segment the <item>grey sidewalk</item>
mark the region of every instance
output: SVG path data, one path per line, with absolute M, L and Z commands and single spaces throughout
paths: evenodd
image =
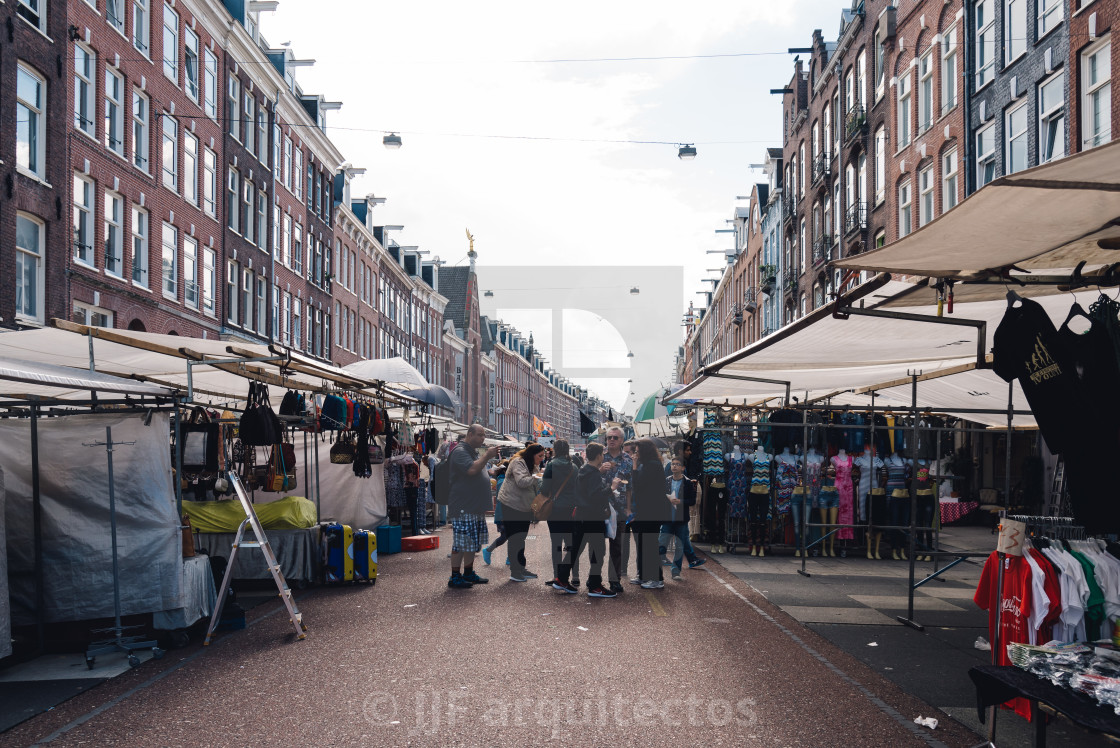
M 870 560 L 862 556 L 808 558 L 805 563 L 809 578 L 798 573 L 803 563 L 787 554 L 758 558 L 739 553 L 708 555 L 798 621 L 909 692 L 980 734 L 986 729 L 977 720 L 974 689 L 967 673 L 971 666 L 990 663 L 990 653 L 973 647 L 978 636 L 988 639 L 987 614 L 971 601 L 985 560 L 979 557 L 958 565 L 915 590 L 914 619 L 926 628 L 923 633 L 897 622 L 896 617 L 908 615 L 909 563 L 904 561 Z M 987 527 L 946 528 L 941 535 L 941 545 L 944 550 L 984 552 L 995 549 L 995 537 Z M 1049 745 L 1088 748 L 1109 745 L 1103 738 L 1092 736 L 1065 720 L 1056 720 L 1048 730 Z M 1029 745 L 1028 722 L 1006 710 L 998 718 L 997 745 Z M 933 563 L 916 564 L 917 581 L 933 572 Z

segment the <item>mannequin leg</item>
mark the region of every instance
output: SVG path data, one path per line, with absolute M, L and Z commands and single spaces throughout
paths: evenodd
M 828 509 L 829 515 L 829 524 L 835 526 L 838 521 L 838 515 L 839 511 L 838 507 L 832 507 Z M 835 550 L 836 534 L 834 533 L 829 536 L 828 541 L 829 545 L 828 554 L 831 558 L 836 556 Z
M 874 533 L 875 542 L 874 559 L 881 560 L 880 549 L 882 537 L 882 533 L 879 532 Z

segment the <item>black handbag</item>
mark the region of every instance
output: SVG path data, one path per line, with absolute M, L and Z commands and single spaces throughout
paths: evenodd
M 219 424 L 210 420 L 209 416 L 202 407 L 196 405 L 187 421 L 180 424 L 180 435 L 179 439 L 180 459 L 184 472 L 213 472 L 219 469 Z
M 268 389 L 265 385 L 251 382 L 245 410 L 239 422 L 239 437 L 243 444 L 254 446 L 269 446 L 282 442 L 283 430 L 276 414 L 272 410 L 269 400 Z
M 332 446 L 330 450 L 330 462 L 333 464 L 350 464 L 354 461 L 355 455 L 355 445 L 351 438 L 347 432 L 341 432 L 336 441 Z

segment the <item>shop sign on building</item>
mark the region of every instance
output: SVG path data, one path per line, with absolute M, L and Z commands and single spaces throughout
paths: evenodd
M 496 372 L 490 372 L 489 377 L 488 404 L 488 426 L 492 428 L 495 426 L 496 406 Z
M 455 387 L 455 393 L 459 398 L 463 402 L 463 380 L 464 358 L 463 353 L 456 353 L 455 358 L 454 383 Z

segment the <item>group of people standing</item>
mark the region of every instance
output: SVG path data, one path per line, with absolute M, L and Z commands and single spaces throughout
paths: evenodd
M 696 499 L 696 483 L 684 475 L 685 461 L 680 444 L 672 461 L 665 466 L 654 443 L 647 438 L 625 443 L 621 428 L 608 429 L 604 445 L 589 443 L 582 459 L 572 454 L 568 443 L 560 438 L 553 443 L 551 460 L 543 446 L 530 443 L 507 462 L 497 495 L 496 522 L 502 530 L 500 539 L 484 549 L 489 539 L 485 515 L 491 507 L 491 477 L 486 465 L 498 455 L 496 446 L 482 451 L 486 432 L 475 424 L 450 454 L 450 489 L 447 512 L 453 527 L 452 566 L 448 587 L 464 589 L 489 582 L 474 569 L 474 557 L 481 551 L 487 565 L 493 548 L 505 538 L 510 568 L 509 582 L 524 582 L 539 576 L 526 567 L 525 539 L 534 517 L 531 506 L 539 494 L 551 499 L 548 527 L 551 539 L 553 570 L 550 587 L 565 594 L 579 593 L 579 560 L 586 550 L 589 566 L 587 589 L 588 597 L 612 598 L 623 592 L 622 580 L 627 579 L 632 537 L 636 547 L 636 576 L 628 580 L 647 589 L 664 588 L 664 566 L 670 566 L 672 578 L 679 578 L 686 556 L 691 569 L 704 563 L 692 548 L 688 530 L 689 512 Z M 669 545 L 675 541 L 674 559 L 667 558 Z

